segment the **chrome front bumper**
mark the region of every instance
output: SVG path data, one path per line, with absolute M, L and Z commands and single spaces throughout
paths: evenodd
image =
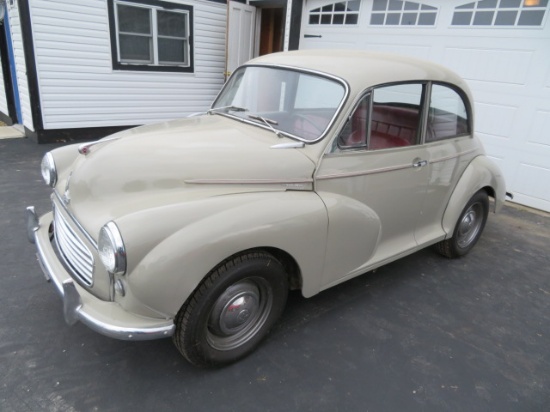
M 52 281 L 63 300 L 64 314 L 66 322 L 70 325 L 80 321 L 98 333 L 114 338 L 124 340 L 149 340 L 168 337 L 174 333 L 175 326 L 172 320 L 157 319 L 147 318 L 130 313 L 121 308 L 117 303 L 103 301 L 92 295 L 74 281 L 59 260 L 52 246 L 48 230 L 52 222 L 53 217 L 52 212 L 46 214 L 39 218 L 36 213 L 34 206 L 26 208 L 27 218 L 27 234 L 30 242 L 35 244 L 37 249 L 37 258 L 47 280 Z

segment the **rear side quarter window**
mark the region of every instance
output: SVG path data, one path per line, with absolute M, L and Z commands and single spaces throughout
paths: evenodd
M 426 142 L 430 142 L 442 140 L 470 134 L 471 130 L 467 107 L 463 98 L 457 91 L 445 85 L 433 84 L 432 89 L 428 117 L 426 138 Z

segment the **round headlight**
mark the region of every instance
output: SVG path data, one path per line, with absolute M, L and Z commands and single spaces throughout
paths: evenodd
M 109 222 L 101 228 L 98 240 L 98 251 L 100 259 L 108 272 L 119 275 L 124 275 L 126 271 L 126 252 L 122 238 L 117 226 L 114 222 Z
M 57 181 L 57 173 L 55 164 L 53 156 L 50 151 L 44 155 L 41 164 L 41 173 L 44 180 L 47 185 L 54 187 Z

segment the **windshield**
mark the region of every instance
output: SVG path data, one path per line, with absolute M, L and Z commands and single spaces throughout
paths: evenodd
M 234 73 L 220 94 L 209 112 L 211 114 L 222 114 L 246 120 L 272 130 L 278 135 L 284 134 L 308 142 L 319 140 L 331 123 L 344 99 L 346 91 L 345 86 L 336 80 L 319 75 L 281 68 L 250 66 L 241 68 Z

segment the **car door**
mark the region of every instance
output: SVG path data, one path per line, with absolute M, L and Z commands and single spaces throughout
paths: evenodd
M 467 99 L 461 91 L 447 84 L 435 84 L 430 84 L 427 91 L 431 98 L 427 101 L 426 131 L 424 137 L 424 145 L 427 151 L 428 168 L 428 189 L 423 201 L 422 212 L 418 218 L 415 236 L 419 245 L 432 243 L 443 238 L 446 234 L 442 226 L 442 218 L 456 184 L 470 162 L 479 152 L 472 138 L 471 108 Z
M 423 203 L 428 181 L 427 150 L 421 145 L 423 96 L 426 85 L 421 83 L 390 84 L 371 90 L 359 101 L 329 153 L 323 157 L 315 176 L 315 188 L 327 207 L 329 219 L 327 248 L 323 278 L 323 289 L 364 272 L 369 268 L 403 254 L 417 246 L 414 234 Z

